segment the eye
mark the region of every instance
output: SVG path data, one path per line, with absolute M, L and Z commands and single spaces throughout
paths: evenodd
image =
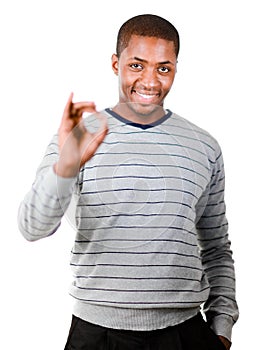
M 171 70 L 169 68 L 162 66 L 164 67 L 159 67 L 158 70 L 160 73 L 167 73 Z
M 130 64 L 130 67 L 135 70 L 142 70 L 143 68 L 141 64 L 137 63 L 132 63 L 134 64 Z

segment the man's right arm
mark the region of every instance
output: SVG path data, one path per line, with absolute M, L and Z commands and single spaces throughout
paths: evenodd
M 96 111 L 95 103 L 91 102 L 73 102 L 73 94 L 70 95 L 64 110 L 58 134 L 50 144 L 42 163 L 38 170 L 36 179 L 31 189 L 25 197 L 19 209 L 18 222 L 20 230 L 26 239 L 33 241 L 53 234 L 59 226 L 62 218 L 70 203 L 78 174 L 81 167 L 89 160 L 93 157 L 97 149 L 104 139 L 108 131 L 108 127 L 106 118 Z M 100 123 L 99 129 L 93 133 L 87 130 L 83 122 L 83 112 L 95 113 Z
M 54 170 L 54 166 L 58 159 L 58 138 L 56 135 L 48 147 L 44 158 L 37 171 L 36 178 L 30 190 L 26 195 L 19 208 L 18 219 L 19 228 L 23 236 L 30 241 L 34 241 L 49 236 L 55 232 L 60 225 L 62 217 L 69 205 L 76 182 L 76 177 L 65 178 L 57 175 Z

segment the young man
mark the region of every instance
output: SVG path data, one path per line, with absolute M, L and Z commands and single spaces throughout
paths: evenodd
M 74 102 L 72 93 L 66 105 L 59 131 L 48 147 L 47 152 L 38 170 L 36 180 L 20 206 L 19 215 L 19 228 L 27 240 L 36 240 L 51 235 L 56 231 L 72 197 L 76 199 L 76 240 L 72 251 L 71 264 L 75 278 L 70 293 L 75 299 L 72 324 L 65 349 L 106 349 L 133 350 L 141 349 L 196 350 L 229 349 L 231 344 L 231 330 L 238 317 L 238 311 L 235 299 L 235 276 L 225 214 L 224 191 L 224 169 L 221 151 L 217 142 L 210 134 L 168 110 L 164 109 L 164 101 L 172 86 L 175 77 L 179 44 L 179 36 L 174 26 L 163 18 L 153 15 L 141 15 L 130 19 L 120 28 L 117 40 L 117 52 L 112 57 L 112 68 L 119 81 L 119 102 L 113 107 L 98 113 L 93 102 Z M 92 116 L 82 119 L 83 112 L 96 113 Z M 206 323 L 199 310 L 202 306 L 206 317 Z

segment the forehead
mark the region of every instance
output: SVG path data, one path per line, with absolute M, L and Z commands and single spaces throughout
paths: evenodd
M 174 43 L 171 41 L 160 38 L 144 36 L 132 35 L 129 42 L 127 47 L 123 51 L 121 55 L 124 55 L 125 58 L 137 57 L 144 58 L 149 59 L 147 58 L 158 60 L 159 62 L 168 60 L 171 61 L 176 61 L 176 57 Z

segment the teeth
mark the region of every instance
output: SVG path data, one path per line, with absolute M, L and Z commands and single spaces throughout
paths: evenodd
M 157 95 L 153 95 L 143 94 L 136 91 L 137 95 L 141 96 L 143 98 L 147 99 L 151 99 Z

